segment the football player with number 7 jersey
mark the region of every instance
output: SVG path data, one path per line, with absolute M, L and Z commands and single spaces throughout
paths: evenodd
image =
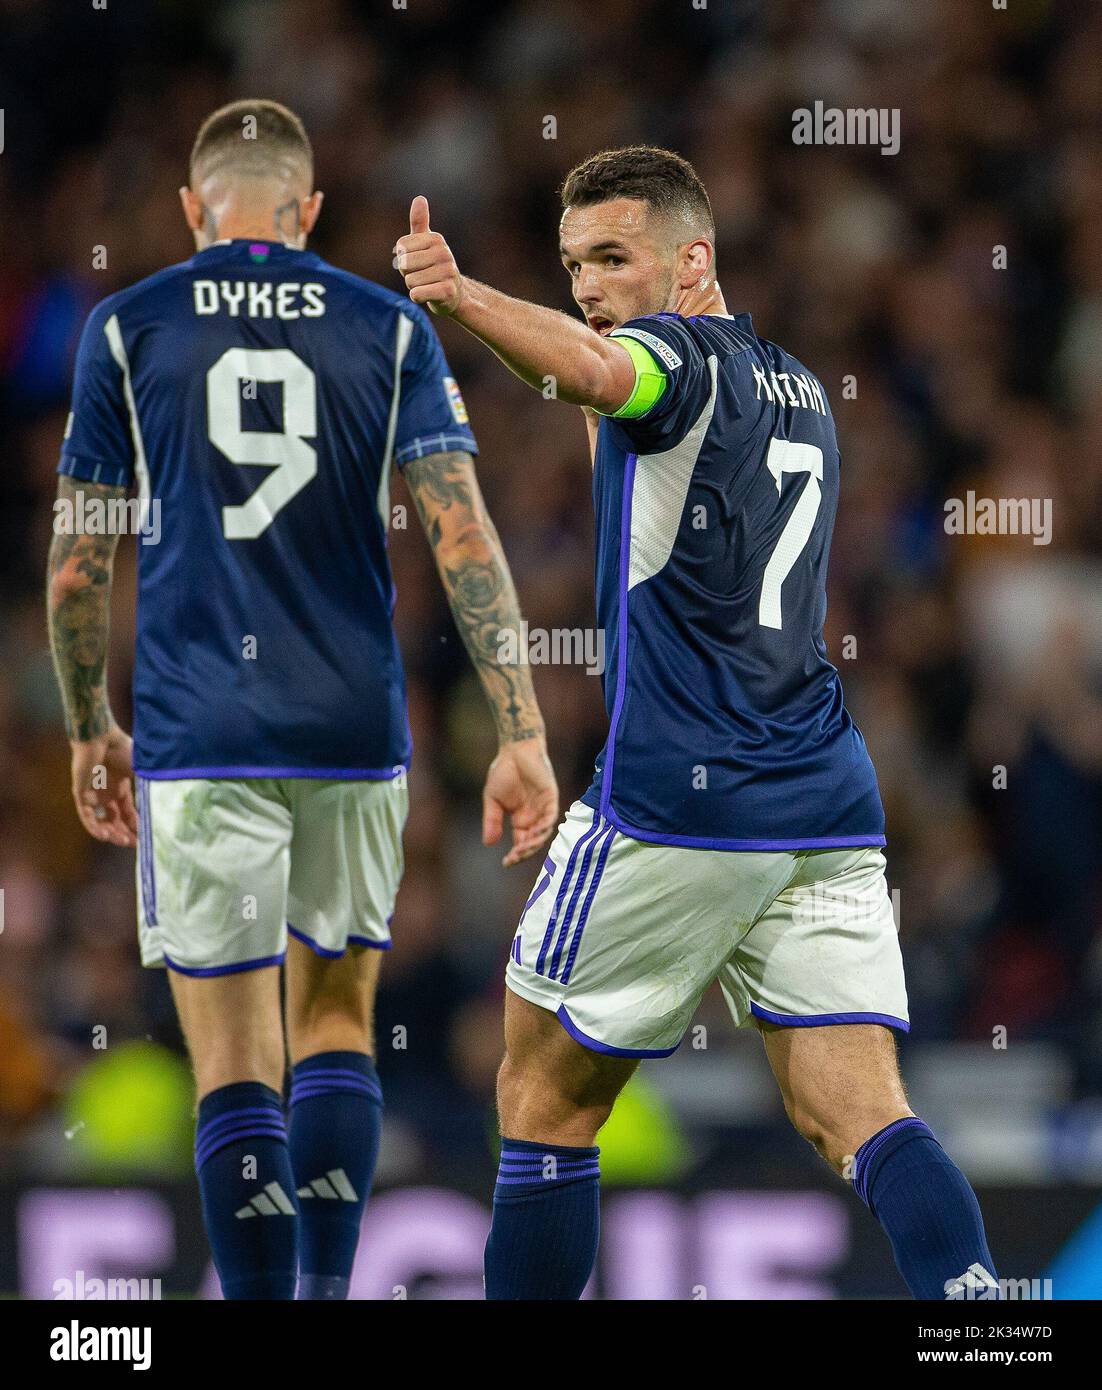
M 411 298 L 460 323 L 527 383 L 585 409 L 593 451 L 598 623 L 605 633 L 609 734 L 590 789 L 568 811 L 523 914 L 507 963 L 506 1046 L 498 1092 L 503 1147 L 485 1268 L 488 1298 L 580 1298 L 594 1265 L 598 1234 L 598 1131 L 638 1061 L 675 1051 L 706 988 L 718 980 L 738 1024 L 758 1027 L 792 1122 L 879 1217 L 914 1296 L 944 1299 L 970 1280 L 996 1288 L 977 1202 L 965 1178 L 906 1102 L 892 1032 L 909 1028 L 902 962 L 884 870 L 884 817 L 873 767 L 823 643 L 827 560 L 839 490 L 840 457 L 824 386 L 791 354 L 758 336 L 748 314 L 730 314 L 714 276 L 715 221 L 704 186 L 684 158 L 649 146 L 598 153 L 570 173 L 563 187 L 558 249 L 584 322 L 510 297 L 463 275 L 419 196 L 395 251 Z

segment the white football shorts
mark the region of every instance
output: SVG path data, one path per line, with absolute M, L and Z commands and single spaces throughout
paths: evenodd
M 592 809 L 578 801 L 568 811 L 519 923 L 506 971 L 507 985 L 518 995 L 553 1012 L 577 1041 L 601 1053 L 642 1057 L 667 1056 L 677 1048 L 707 987 L 718 979 L 738 1027 L 760 1020 L 790 1027 L 872 1022 L 905 1031 L 909 1028 L 902 959 L 881 849 L 867 847 L 760 852 L 717 851 L 647 843 L 624 836 Z
M 139 830 L 137 873 L 139 934 L 142 962 L 196 976 L 221 975 L 282 962 L 289 932 L 324 957 L 339 957 L 349 948 L 389 948 L 390 922 L 403 866 L 402 833 L 409 807 L 405 776 L 388 781 L 324 780 L 311 778 L 158 780 L 136 777 Z

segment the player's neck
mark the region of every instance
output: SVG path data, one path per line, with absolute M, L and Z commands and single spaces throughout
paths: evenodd
M 235 240 L 244 240 L 282 245 L 290 249 L 301 250 L 305 248 L 305 235 L 289 238 L 279 235 L 270 225 L 265 227 L 259 222 L 223 223 L 219 225 L 214 235 L 204 235 L 197 239 L 199 250 L 204 250 L 213 245 Z
M 680 291 L 675 297 L 669 311 L 685 317 L 691 317 L 711 315 L 730 316 L 720 286 L 712 279 L 706 288 L 701 288 L 700 282 Z
M 202 226 L 196 232 L 202 250 L 217 242 L 244 240 L 280 244 L 295 250 L 304 249 L 306 237 L 301 225 L 298 200 L 294 199 L 274 209 L 229 200 L 216 208 L 206 207 Z
M 706 307 L 697 310 L 696 313 L 700 315 L 712 315 L 730 317 L 723 295 L 717 286 L 714 294 L 708 302 Z

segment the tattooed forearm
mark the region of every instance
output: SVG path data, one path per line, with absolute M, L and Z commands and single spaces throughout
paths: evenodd
M 68 737 L 83 741 L 107 733 L 113 721 L 106 698 L 106 665 L 112 568 L 118 535 L 58 532 L 55 513 L 55 531 L 49 551 L 47 586 L 47 610 L 51 649 L 64 706 Z M 79 491 L 84 493 L 86 502 L 98 497 L 104 501 L 125 496 L 125 488 L 104 486 L 63 477 L 59 481 L 58 497 L 74 504 Z
M 515 587 L 496 531 L 485 508 L 470 455 L 459 451 L 431 455 L 407 464 L 403 473 L 431 544 L 453 616 L 484 689 L 502 741 L 542 735 L 544 728 L 527 665 L 502 661 L 503 631 L 520 635 L 521 617 Z

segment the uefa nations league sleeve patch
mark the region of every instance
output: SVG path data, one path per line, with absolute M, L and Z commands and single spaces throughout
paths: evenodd
M 452 413 L 457 423 L 461 425 L 469 424 L 469 416 L 461 392 L 455 379 L 450 376 L 444 376 L 443 382 Z

